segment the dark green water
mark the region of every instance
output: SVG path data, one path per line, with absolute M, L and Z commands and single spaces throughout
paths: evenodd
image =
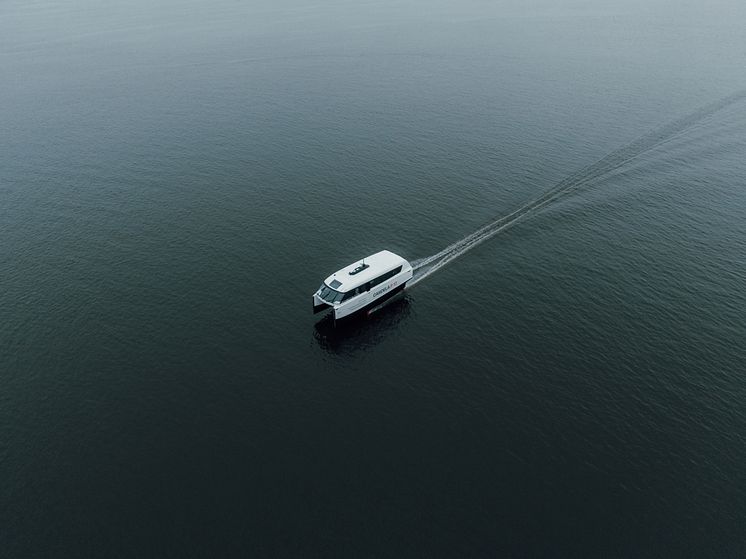
M 746 88 L 746 7 L 740 2 L 498 2 L 173 2 L 12 2 L 0 3 L 0 549 L 6 557 L 318 557 L 744 557 L 746 545 L 746 101 L 735 99 L 712 110 L 701 109 Z M 336 331 L 311 313 L 311 295 L 326 274 L 384 247 L 413 260 L 428 257 L 563 183 L 571 190 L 437 270 L 371 319 Z M 616 166 L 597 163 L 616 151 Z

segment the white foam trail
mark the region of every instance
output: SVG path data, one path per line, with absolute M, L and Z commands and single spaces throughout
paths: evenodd
M 728 106 L 746 98 L 746 90 L 743 90 L 700 108 L 693 112 L 645 135 L 614 151 L 595 163 L 572 174 L 536 199 L 532 200 L 510 213 L 484 226 L 473 233 L 452 244 L 435 254 L 411 262 L 415 271 L 415 276 L 409 283 L 409 287 L 415 285 L 456 258 L 464 254 L 479 244 L 503 231 L 525 218 L 530 217 L 561 197 L 591 183 L 628 163 L 632 160 L 665 143 L 707 117 Z

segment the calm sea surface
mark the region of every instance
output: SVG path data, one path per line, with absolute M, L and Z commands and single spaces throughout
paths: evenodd
M 2 557 L 746 557 L 746 99 L 735 97 L 711 110 L 701 108 L 746 89 L 746 4 L 738 0 L 706 2 L 458 1 L 303 2 L 299 1 L 3 1 L 0 5 L 0 548 Z M 428 257 L 566 180 L 570 191 L 431 274 L 369 320 L 339 329 L 311 314 L 311 295 L 328 273 L 385 247 L 413 260 Z

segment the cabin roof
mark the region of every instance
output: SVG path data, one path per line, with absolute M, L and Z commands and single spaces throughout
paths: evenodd
M 406 263 L 405 259 L 387 250 L 384 250 L 357 261 L 343 268 L 326 278 L 325 283 L 331 287 L 332 281 L 336 280 L 342 284 L 333 289 L 343 292 L 346 292 L 357 287 L 386 272 Z M 368 267 L 363 270 L 353 275 L 349 274 L 364 262 Z

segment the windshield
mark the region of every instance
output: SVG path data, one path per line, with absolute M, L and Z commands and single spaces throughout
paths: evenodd
M 344 294 L 335 290 L 323 283 L 319 290 L 318 295 L 321 299 L 331 304 L 341 301 Z

